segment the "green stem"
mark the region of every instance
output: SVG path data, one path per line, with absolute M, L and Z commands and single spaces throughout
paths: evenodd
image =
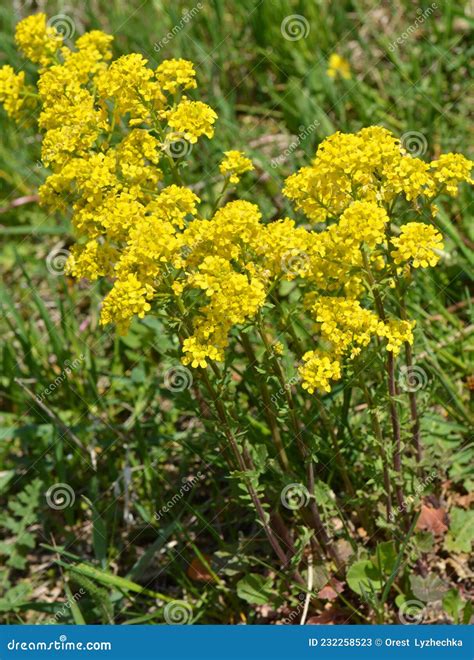
M 388 387 L 389 408 L 394 442 L 393 461 L 393 465 L 397 475 L 397 479 L 395 487 L 396 496 L 400 511 L 404 511 L 405 508 L 402 483 L 403 479 L 401 463 L 401 432 L 396 400 L 397 393 L 395 379 L 395 368 L 394 355 L 392 351 L 387 351 L 386 371 L 387 375 Z M 364 264 L 373 295 L 375 304 L 379 318 L 385 323 L 387 319 L 382 299 L 378 291 L 374 276 L 373 276 L 366 251 L 362 249 Z
M 392 518 L 391 487 L 390 481 L 389 466 L 384 446 L 384 440 L 382 431 L 372 397 L 365 383 L 361 379 L 360 384 L 366 400 L 371 418 L 373 428 L 377 441 L 380 455 L 382 461 L 384 485 L 386 497 L 386 510 L 387 522 L 391 522 Z
M 290 465 L 286 451 L 282 441 L 280 431 L 274 414 L 268 387 L 265 381 L 262 380 L 261 376 L 257 372 L 257 380 L 262 397 L 264 406 L 264 413 L 267 419 L 275 446 L 277 450 L 279 461 L 284 471 L 290 471 Z M 249 361 L 250 365 L 258 364 L 258 361 L 250 341 L 245 333 L 241 332 L 240 337 L 242 345 Z
M 355 497 L 355 490 L 350 479 L 344 459 L 340 447 L 338 438 L 327 414 L 323 404 L 318 395 L 316 395 L 315 399 L 319 414 L 330 437 L 334 449 L 335 459 L 342 477 L 345 487 L 350 497 Z
M 297 444 L 303 459 L 306 464 L 307 478 L 310 496 L 310 502 L 309 506 L 317 539 L 321 546 L 335 561 L 338 567 L 341 563 L 335 547 L 328 537 L 323 524 L 315 496 L 315 481 L 313 461 L 309 451 L 305 446 L 301 439 L 301 431 L 294 404 L 290 388 L 288 386 L 282 366 L 280 362 L 272 353 L 270 344 L 261 323 L 261 319 L 257 320 L 257 329 L 264 345 L 266 351 L 270 358 L 270 362 L 287 400 L 288 406 Z
M 408 394 L 410 406 L 410 413 L 412 424 L 412 438 L 416 456 L 417 463 L 420 464 L 422 460 L 422 450 L 421 439 L 420 422 L 416 396 L 416 392 L 410 388 Z M 411 346 L 408 342 L 405 342 L 405 359 L 408 372 L 408 379 L 413 369 L 413 354 Z M 400 315 L 403 320 L 407 321 L 408 319 L 404 294 L 398 286 L 400 309 Z
M 245 475 L 248 470 L 247 466 L 239 450 L 238 445 L 228 421 L 227 413 L 221 400 L 215 391 L 206 371 L 201 369 L 200 375 L 207 389 L 212 400 L 219 420 L 223 426 L 224 432 L 241 471 Z M 282 547 L 273 531 L 267 522 L 267 515 L 253 486 L 249 478 L 244 476 L 248 491 L 268 539 L 283 566 L 288 565 L 288 559 Z M 295 578 L 299 583 L 305 584 L 298 572 L 295 572 Z

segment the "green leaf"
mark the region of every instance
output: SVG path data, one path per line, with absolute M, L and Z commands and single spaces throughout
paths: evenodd
M 71 612 L 73 616 L 74 621 L 76 625 L 85 625 L 85 621 L 81 611 L 71 590 L 67 582 L 64 583 L 65 591 L 71 608 Z
M 409 580 L 413 594 L 421 601 L 426 602 L 439 601 L 446 592 L 447 586 L 436 574 L 432 573 L 424 577 L 417 575 L 410 575 Z
M 354 592 L 361 596 L 363 596 L 379 592 L 382 587 L 382 577 L 379 571 L 372 561 L 368 560 L 360 560 L 351 565 L 346 574 L 346 579 L 349 586 Z
M 84 496 L 83 498 L 92 509 L 93 535 L 93 545 L 95 556 L 100 562 L 103 568 L 105 569 L 107 553 L 107 533 L 106 526 L 103 520 L 93 502 Z
M 397 550 L 393 541 L 389 541 L 387 542 L 379 543 L 376 548 L 376 554 L 373 560 L 374 564 L 380 569 L 382 573 L 389 575 L 391 574 L 395 567 L 397 558 Z
M 470 553 L 474 536 L 474 511 L 471 510 L 467 511 L 459 508 L 455 508 L 450 511 L 450 525 L 448 534 L 446 536 L 444 546 L 446 550 L 454 552 L 463 552 Z
M 425 553 L 429 552 L 433 549 L 434 539 L 432 532 L 426 531 L 418 531 L 414 536 L 413 540 L 417 550 L 420 552 Z
M 256 604 L 263 605 L 271 602 L 273 595 L 271 588 L 271 581 L 269 581 L 262 575 L 250 573 L 239 581 L 237 584 L 237 596 L 251 604 Z
M 5 470 L 0 473 L 0 494 L 3 492 L 15 474 L 15 470 Z
M 174 599 L 161 593 L 143 587 L 136 583 L 129 580 L 98 569 L 88 564 L 82 563 L 75 564 L 70 564 L 57 560 L 57 563 L 66 569 L 97 581 L 104 585 L 118 589 L 122 591 L 138 593 L 162 600 L 168 603 Z
M 446 613 L 453 619 L 455 624 L 458 624 L 459 622 L 461 612 L 464 606 L 464 602 L 461 597 L 457 589 L 454 588 L 447 591 L 444 595 L 442 601 L 443 608 Z
M 473 612 L 473 606 L 472 601 L 469 600 L 466 604 L 463 611 L 462 624 L 464 625 L 468 625 L 471 621 L 472 616 Z

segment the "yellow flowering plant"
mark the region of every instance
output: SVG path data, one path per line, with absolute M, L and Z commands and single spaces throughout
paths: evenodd
M 435 266 L 443 255 L 443 237 L 436 223 L 435 199 L 441 195 L 455 197 L 460 183 L 471 183 L 472 162 L 460 154 L 445 154 L 429 163 L 408 154 L 397 137 L 381 126 L 370 126 L 352 134 L 336 133 L 321 142 L 312 161 L 287 178 L 282 192 L 294 207 L 294 217 L 264 218 L 258 204 L 238 197 L 235 186 L 254 169 L 251 159 L 238 149 L 222 153 L 214 200 L 201 200 L 187 180 L 186 159 L 199 161 L 198 142 L 212 139 L 218 127 L 217 112 L 196 97 L 197 78 L 193 63 L 182 59 L 164 60 L 154 70 L 138 52 L 112 59 L 112 37 L 97 30 L 81 35 L 70 48 L 41 13 L 24 19 L 17 27 L 16 42 L 23 55 L 39 67 L 36 86 L 6 64 L 0 70 L 0 100 L 9 116 L 20 122 L 35 120 L 42 137 L 42 162 L 50 171 L 39 191 L 42 206 L 70 215 L 77 239 L 69 254 L 66 273 L 74 278 L 94 281 L 102 277 L 110 286 L 101 306 L 100 323 L 126 335 L 133 320 L 156 315 L 172 337 L 192 386 L 190 394 L 205 420 L 212 414 L 216 442 L 220 442 L 232 475 L 244 483 L 253 508 L 282 567 L 290 565 L 295 582 L 302 583 L 299 565 L 303 550 L 287 547 L 282 530 L 293 522 L 274 499 L 284 484 L 301 484 L 307 498 L 289 538 L 308 528 L 311 548 L 339 570 L 341 559 L 330 523 L 324 513 L 327 494 L 338 490 L 343 520 L 350 517 L 350 501 L 363 498 L 353 485 L 348 412 L 354 390 L 367 407 L 384 486 L 383 524 L 408 527 L 404 463 L 417 459 L 415 471 L 424 469 L 416 393 L 399 389 L 399 368 L 414 369 L 413 343 L 418 327 L 408 314 L 407 297 L 419 270 Z M 323 442 L 330 444 L 336 470 L 325 471 L 318 457 Z M 349 64 L 333 55 L 328 75 L 350 77 Z M 382 419 L 369 385 L 371 380 L 388 415 Z M 264 418 L 264 429 L 254 443 L 252 432 L 260 423 L 256 416 Z M 360 519 L 370 532 L 375 527 L 366 510 Z M 402 411 L 401 396 L 409 401 L 409 420 Z

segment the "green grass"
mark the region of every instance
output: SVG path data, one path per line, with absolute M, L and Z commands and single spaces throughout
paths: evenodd
M 178 599 L 192 604 L 193 623 L 233 623 L 269 620 L 244 598 L 239 583 L 246 574 L 270 575 L 275 569 L 262 532 L 217 448 L 215 424 L 197 418 L 188 392 L 171 393 L 163 380 L 168 369 L 178 363 L 179 347 L 166 338 L 160 319 L 149 318 L 134 324 L 129 335 L 121 338 L 98 327 L 98 306 L 107 285 L 78 285 L 47 268 L 48 256 L 74 242 L 67 217 L 48 216 L 34 201 L 12 208 L 13 201 L 35 193 L 46 173 L 39 163 L 39 140 L 30 129 L 17 130 L 0 110 L 0 264 L 2 270 L 0 332 L 0 499 L 21 503 L 25 493 L 40 489 L 33 520 L 27 519 L 28 538 L 14 511 L 15 528 L 2 520 L 4 541 L 16 537 L 15 556 L 29 558 L 0 569 L 0 622 L 42 623 L 56 616 L 58 623 L 162 623 L 165 602 Z M 353 131 L 372 124 L 382 124 L 399 135 L 422 134 L 423 158 L 435 157 L 445 150 L 466 153 L 470 137 L 468 111 L 472 94 L 468 77 L 474 16 L 465 14 L 466 3 L 445 0 L 396 50 L 389 47 L 417 20 L 416 6 L 406 0 L 397 4 L 397 16 L 379 3 L 358 1 L 320 2 L 202 0 L 195 15 L 157 54 L 155 47 L 181 20 L 182 10 L 193 6 L 180 0 L 77 2 L 73 16 L 78 32 L 96 27 L 115 34 L 116 54 L 139 51 L 154 65 L 168 56 L 194 60 L 203 97 L 219 114 L 215 140 L 195 147 L 195 167 L 190 174 L 196 186 L 215 177 L 222 151 L 232 148 L 247 150 L 258 165 L 258 176 L 242 190 L 244 198 L 259 201 L 266 218 L 282 217 L 292 211 L 280 192 L 284 178 L 311 159 L 319 142 L 334 131 Z M 417 335 L 419 362 L 429 375 L 429 386 L 423 393 L 423 436 L 429 459 L 462 495 L 472 486 L 468 376 L 472 373 L 472 301 L 469 284 L 473 268 L 472 192 L 464 188 L 458 200 L 441 203 L 447 256 L 438 268 L 424 274 L 409 303 L 412 316 L 424 320 L 426 333 Z M 358 464 L 367 459 L 368 420 L 363 410 L 352 410 L 357 435 L 351 451 L 359 497 L 370 512 L 378 493 L 367 494 Z M 26 0 L 19 14 L 0 7 L 1 63 L 31 70 L 17 53 L 11 40 L 15 22 L 30 11 Z M 282 619 L 298 603 L 297 592 L 285 593 L 277 576 L 267 590 L 275 618 Z M 71 485 L 75 502 L 62 511 L 50 508 L 45 494 L 57 482 Z M 282 37 L 282 19 L 293 14 L 306 18 L 308 36 L 293 42 Z M 335 51 L 350 60 L 353 75 L 349 81 L 326 76 L 328 57 Z M 156 516 L 188 481 L 201 474 L 195 486 L 173 501 L 172 511 Z M 258 407 L 253 418 L 245 421 L 255 436 L 265 433 Z M 321 493 L 326 521 L 335 519 L 330 493 Z M 338 600 L 349 622 L 363 622 L 366 611 L 353 612 Z M 63 3 L 47 1 L 48 16 L 69 12 Z M 83 589 L 73 608 L 63 608 L 64 600 Z M 330 449 L 321 443 L 320 464 L 330 462 Z M 34 398 L 56 382 L 60 383 L 39 404 Z M 200 567 L 207 579 L 198 581 L 189 566 Z M 215 192 L 207 182 L 202 195 L 211 199 Z M 283 160 L 281 156 L 297 138 L 297 144 Z M 12 548 L 0 548 L 5 557 L 12 557 Z

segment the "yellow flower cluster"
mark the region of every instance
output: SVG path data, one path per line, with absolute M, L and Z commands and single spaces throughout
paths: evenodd
M 303 364 L 299 368 L 299 373 L 302 379 L 302 387 L 312 395 L 316 390 L 328 392 L 331 390 L 330 381 L 341 379 L 341 364 L 339 360 L 320 350 L 306 352 L 303 356 Z
M 184 364 L 190 364 L 194 367 L 207 365 L 207 359 L 223 361 L 225 348 L 228 342 L 228 333 L 233 326 L 242 323 L 247 319 L 253 317 L 265 301 L 265 290 L 262 281 L 248 273 L 237 273 L 228 260 L 217 256 L 206 256 L 196 272 L 188 280 L 188 286 L 201 289 L 209 299 L 209 303 L 200 309 L 200 315 L 195 322 L 195 331 L 192 337 L 185 339 L 183 343 Z
M 0 101 L 4 106 L 6 112 L 11 118 L 16 119 L 21 117 L 21 113 L 26 101 L 25 74 L 23 71 L 16 74 L 11 66 L 5 65 L 0 70 Z
M 231 150 L 223 153 L 225 157 L 220 164 L 220 171 L 225 177 L 229 177 L 230 183 L 235 184 L 239 182 L 242 174 L 248 171 L 252 171 L 254 168 L 251 160 L 247 157 L 241 151 Z
M 414 268 L 433 266 L 437 264 L 440 258 L 439 251 L 443 249 L 443 240 L 441 235 L 433 226 L 418 222 L 409 222 L 401 227 L 400 236 L 391 238 L 391 242 L 396 248 L 391 254 L 397 264 L 407 261 L 411 262 Z
M 125 332 L 128 328 L 131 316 L 136 315 L 141 318 L 151 309 L 151 305 L 147 301 L 153 297 L 153 289 L 148 285 L 143 285 L 135 275 L 129 274 L 126 279 L 119 280 L 103 302 L 102 311 L 102 320 L 104 324 L 115 323 L 120 332 Z
M 174 129 L 177 134 L 183 137 L 192 144 L 196 143 L 199 137 L 205 134 L 208 138 L 212 138 L 214 133 L 213 125 L 217 118 L 217 114 L 208 106 L 204 103 L 199 101 L 193 101 L 183 96 L 183 100 L 174 108 L 162 114 L 167 120 L 169 126 Z
M 44 14 L 40 13 L 28 16 L 17 25 L 15 36 L 16 43 L 27 59 L 33 62 L 44 66 L 49 64 L 53 59 L 56 52 L 62 43 L 62 36 L 55 28 L 48 25 Z
M 311 167 L 304 167 L 286 181 L 284 192 L 309 219 L 316 222 L 337 217 L 354 201 L 370 201 L 379 204 L 390 202 L 400 192 L 410 201 L 415 201 L 422 196 L 431 198 L 443 191 L 455 195 L 459 184 L 464 181 L 471 182 L 470 173 L 473 164 L 462 155 L 448 154 L 429 164 L 406 153 L 399 141 L 386 129 L 376 126 L 361 129 L 357 134 L 336 133 L 328 138 L 320 145 Z
M 417 212 L 424 204 L 430 207 L 438 193 L 454 195 L 461 181 L 470 181 L 471 162 L 461 155 L 447 154 L 430 163 L 411 157 L 388 130 L 374 125 L 353 134 L 336 133 L 322 142 L 311 165 L 302 168 L 285 181 L 284 193 L 311 222 L 300 224 L 288 217 L 265 223 L 257 204 L 238 199 L 224 203 L 208 214 L 203 213 L 200 199 L 186 184 L 168 146 L 178 139 L 193 144 L 204 135 L 212 139 L 217 115 L 207 104 L 182 94 L 197 87 L 193 63 L 180 59 L 163 61 L 154 71 L 143 56 L 135 52 L 112 61 L 112 37 L 96 30 L 82 35 L 70 49 L 40 13 L 18 24 L 16 40 L 25 55 L 40 66 L 37 88 L 38 126 L 43 134 L 42 160 L 52 171 L 40 189 L 41 202 L 50 208 L 73 212 L 72 221 L 79 238 L 68 259 L 67 272 L 77 278 L 108 278 L 114 282 L 102 305 L 101 324 L 113 323 L 124 334 L 134 316 L 141 318 L 162 304 L 165 311 L 179 312 L 183 363 L 204 368 L 213 360 L 224 361 L 235 327 L 269 321 L 282 281 L 291 282 L 293 312 L 307 318 L 314 326 L 322 345 L 304 353 L 299 371 L 306 391 L 329 391 L 331 382 L 341 378 L 344 362 L 355 358 L 375 339 L 396 355 L 405 342 L 412 343 L 414 322 L 396 319 L 396 308 L 381 314 L 376 293 L 400 275 L 399 263 L 416 268 L 436 265 L 442 245 L 441 233 L 425 222 L 409 222 L 398 227 L 391 210 L 399 196 Z M 25 84 L 25 76 L 7 65 L 0 69 L 0 98 L 10 116 L 20 120 L 37 90 Z M 229 150 L 218 167 L 228 182 L 237 184 L 241 175 L 254 167 L 241 151 Z M 333 69 L 346 77 L 344 61 L 332 58 Z M 274 355 L 280 354 L 283 344 L 275 341 Z M 323 228 L 313 225 L 322 221 L 328 222 Z
M 196 75 L 192 62 L 182 59 L 163 61 L 156 69 L 156 77 L 161 89 L 171 94 L 175 94 L 181 89 L 192 89 L 198 87 L 195 79 Z

